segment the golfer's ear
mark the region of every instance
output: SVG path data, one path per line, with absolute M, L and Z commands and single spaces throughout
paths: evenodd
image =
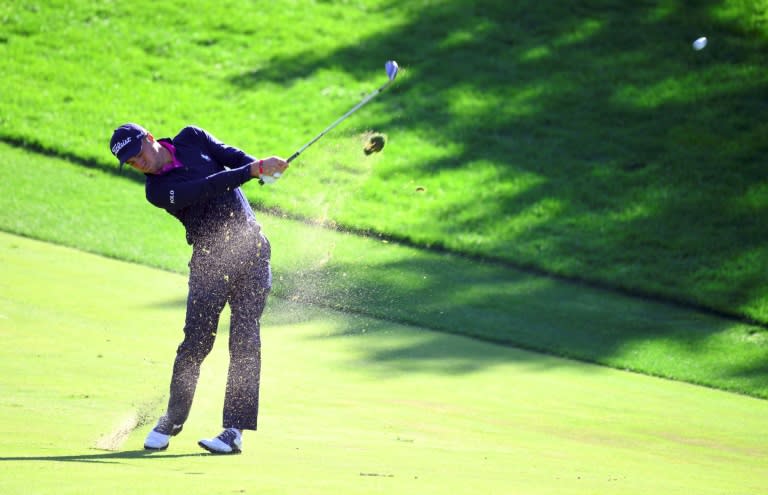
M 150 133 L 147 133 L 146 137 L 149 141 L 151 143 L 155 141 L 155 140 L 154 136 Z

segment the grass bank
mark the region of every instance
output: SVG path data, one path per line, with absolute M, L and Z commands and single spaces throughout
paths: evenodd
M 114 166 L 106 145 L 111 129 L 125 120 L 139 120 L 159 135 L 169 135 L 188 122 L 204 126 L 225 140 L 257 154 L 289 154 L 383 81 L 382 61 L 397 58 L 405 70 L 393 89 L 302 157 L 280 187 L 249 192 L 252 201 L 299 216 L 511 264 L 711 308 L 768 323 L 768 283 L 756 267 L 767 266 L 765 140 L 768 111 L 764 96 L 768 78 L 764 70 L 768 29 L 766 0 L 633 3 L 605 0 L 582 6 L 569 1 L 531 2 L 482 1 L 311 3 L 274 2 L 254 8 L 252 2 L 195 0 L 183 4 L 133 1 L 130 10 L 153 12 L 140 25 L 115 4 L 94 0 L 8 2 L 0 6 L 2 33 L 0 37 L 0 139 L 53 151 L 105 167 Z M 380 156 L 367 160 L 361 153 L 361 136 L 370 129 L 386 133 L 389 142 Z M 709 46 L 698 53 L 689 44 L 701 34 L 710 37 Z
M 768 398 L 765 364 L 768 360 L 768 333 L 762 328 L 662 303 L 647 301 L 486 263 L 342 233 L 263 213 L 258 214 L 273 244 L 276 294 L 283 298 L 477 338 L 730 390 Z M 0 144 L 6 167 L 0 167 L 0 229 L 178 273 L 186 273 L 190 249 L 183 240 L 183 227 L 175 219 L 145 202 L 142 186 L 129 177 L 98 169 L 84 170 L 79 164 L 31 153 Z M 130 282 L 116 278 L 104 282 L 130 288 Z M 246 189 L 263 190 L 256 183 L 248 183 Z

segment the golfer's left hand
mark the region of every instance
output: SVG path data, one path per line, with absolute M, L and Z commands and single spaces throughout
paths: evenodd
M 288 167 L 290 165 L 284 159 L 276 156 L 270 156 L 270 157 L 255 161 L 250 164 L 252 177 L 258 177 L 264 183 L 272 183 L 280 177 Z

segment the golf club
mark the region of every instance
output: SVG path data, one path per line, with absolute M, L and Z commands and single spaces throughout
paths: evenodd
M 390 84 L 395 80 L 399 69 L 397 62 L 393 60 L 390 60 L 385 63 L 385 68 L 388 79 L 386 83 L 368 95 L 362 100 L 321 132 L 291 155 L 286 161 L 289 163 L 296 158 L 305 150 L 320 139 L 327 133 L 359 109 L 384 90 Z M 259 178 L 259 184 L 269 184 L 275 182 L 280 176 L 279 172 L 272 175 L 264 175 Z
M 330 125 L 311 140 L 300 148 L 287 159 L 289 163 L 301 154 L 305 150 L 317 141 L 327 133 L 359 109 L 384 90 L 390 84 L 395 80 L 399 69 L 397 62 L 393 60 L 390 60 L 385 63 L 385 69 L 389 80 L 383 85 L 371 93 L 362 100 L 342 116 Z

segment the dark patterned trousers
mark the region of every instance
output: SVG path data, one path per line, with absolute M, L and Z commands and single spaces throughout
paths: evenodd
M 271 288 L 270 247 L 268 240 L 257 230 L 211 246 L 194 246 L 191 260 L 184 337 L 177 350 L 171 382 L 167 417 L 175 424 L 183 424 L 188 418 L 203 361 L 213 348 L 221 313 L 226 303 L 230 305 L 231 316 L 229 334 L 229 364 L 223 412 L 223 427 L 256 430 L 258 414 L 261 359 L 260 320 Z

